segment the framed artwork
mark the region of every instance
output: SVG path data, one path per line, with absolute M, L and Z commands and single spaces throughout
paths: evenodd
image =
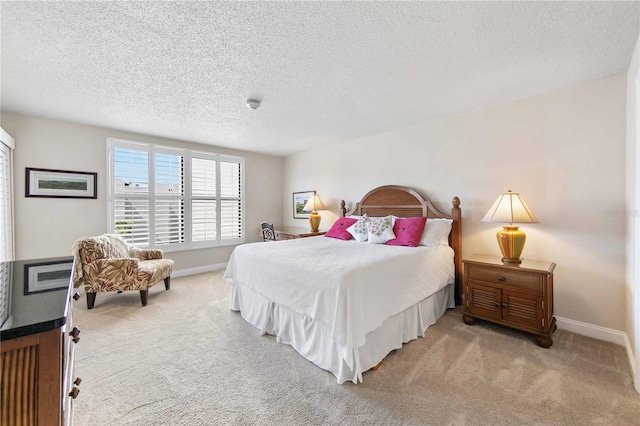
M 97 173 L 56 170 L 48 169 L 26 168 L 26 184 L 25 197 L 32 197 L 61 198 L 84 198 L 97 199 Z
M 306 191 L 302 192 L 293 192 L 293 215 L 294 219 L 304 219 L 310 217 L 310 212 L 303 211 L 303 209 L 308 200 L 315 194 L 315 191 Z
M 73 260 L 58 260 L 60 261 L 26 264 L 24 267 L 24 295 L 57 290 L 68 287 L 70 281 L 72 270 Z

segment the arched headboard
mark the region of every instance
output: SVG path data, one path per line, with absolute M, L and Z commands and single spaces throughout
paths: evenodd
M 368 192 L 351 210 L 347 212 L 344 200 L 341 202 L 340 213 L 342 217 L 350 215 L 362 215 L 366 213 L 368 216 L 377 217 L 392 215 L 404 217 L 448 218 L 453 220 L 451 232 L 449 238 L 449 243 L 454 251 L 455 275 L 455 304 L 462 304 L 462 252 L 461 229 L 461 216 L 460 201 L 458 197 L 453 198 L 450 216 L 441 212 L 429 201 L 425 199 L 418 193 L 410 188 L 397 185 L 386 185 L 374 189 Z

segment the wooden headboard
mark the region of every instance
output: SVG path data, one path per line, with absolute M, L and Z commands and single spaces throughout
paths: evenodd
M 366 214 L 373 217 L 380 217 L 390 215 L 401 217 L 449 218 L 453 220 L 449 241 L 450 245 L 454 251 L 455 277 L 455 304 L 462 304 L 462 263 L 461 216 L 460 201 L 458 197 L 453 198 L 452 203 L 451 214 L 447 215 L 437 210 L 431 202 L 426 200 L 415 191 L 407 187 L 395 185 L 387 185 L 370 190 L 348 213 L 345 207 L 345 202 L 341 200 L 340 213 L 341 217 Z

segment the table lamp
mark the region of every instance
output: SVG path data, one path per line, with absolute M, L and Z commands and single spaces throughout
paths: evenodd
M 526 239 L 525 233 L 520 230 L 518 226 L 512 225 L 515 223 L 538 223 L 537 219 L 531 210 L 527 205 L 519 193 L 514 193 L 509 190 L 508 192 L 500 195 L 483 218 L 481 222 L 496 222 L 509 223 L 509 225 L 504 225 L 502 230 L 497 232 L 497 238 L 503 257 L 501 262 L 519 264 L 522 260 L 520 256 L 523 250 Z
M 305 211 L 310 211 L 312 212 L 309 218 L 310 227 L 312 232 L 318 232 L 321 220 L 321 216 L 318 214 L 317 210 L 323 210 L 327 208 L 320 198 L 318 194 L 314 193 L 314 195 L 308 200 L 303 209 Z

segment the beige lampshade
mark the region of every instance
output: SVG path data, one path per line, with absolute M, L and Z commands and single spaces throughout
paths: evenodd
M 309 198 L 303 209 L 305 211 L 312 211 L 323 210 L 327 208 L 321 199 L 318 194 L 314 194 L 313 196 Z
M 482 222 L 521 223 L 538 223 L 538 221 L 534 214 L 522 198 L 519 193 L 514 193 L 509 190 L 508 192 L 500 195 L 483 218 Z

